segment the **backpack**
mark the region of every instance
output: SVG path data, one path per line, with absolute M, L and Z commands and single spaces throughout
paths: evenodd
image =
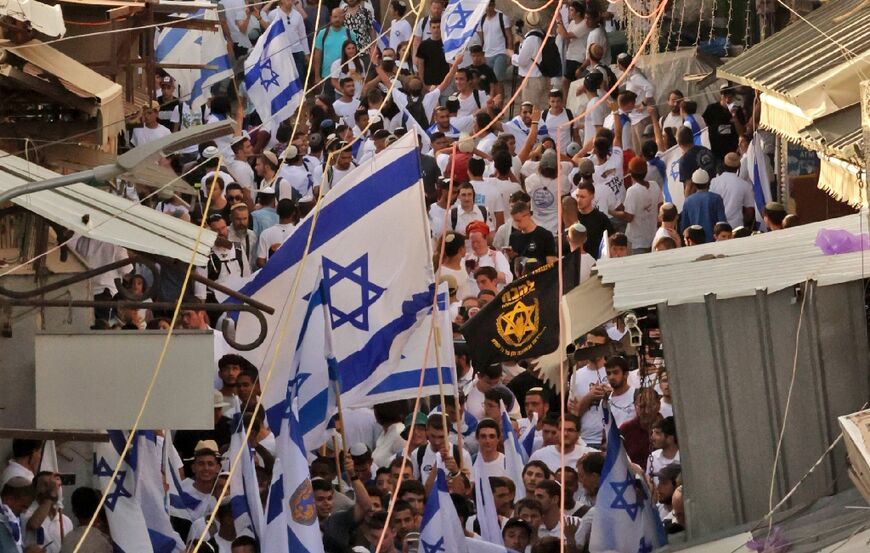
M 527 36 L 534 36 L 540 38 L 543 42 L 543 49 L 541 55 L 541 61 L 537 64 L 542 76 L 550 78 L 562 76 L 562 67 L 560 54 L 554 37 L 550 36 L 544 37 L 542 31 L 534 30 L 529 32 Z
M 320 45 L 320 49 L 322 53 L 321 57 L 320 72 L 322 76 L 323 72 L 325 61 L 325 41 L 328 34 L 331 30 L 331 27 L 328 26 L 324 31 L 321 36 Z M 347 27 L 343 27 L 345 32 L 347 40 L 352 40 L 350 31 Z
M 601 90 L 604 91 L 609 90 L 617 81 L 617 77 L 610 67 L 604 64 L 598 64 L 589 68 L 589 71 L 598 71 L 604 75 L 604 79 L 602 83 Z M 611 92 L 611 98 L 616 99 L 619 93 L 618 89 Z
M 422 97 L 418 100 L 412 101 L 408 95 L 408 100 L 406 110 L 422 128 L 428 127 L 430 123 L 426 115 L 425 109 L 423 105 Z
M 472 91 L 473 96 L 478 109 L 482 108 L 481 100 L 480 99 L 480 91 L 479 89 L 475 87 Z
M 456 227 L 458 220 L 458 207 L 453 207 L 451 210 L 451 228 L 456 232 Z M 488 216 L 486 208 L 482 205 L 476 204 L 476 207 L 478 207 L 484 219 L 484 223 L 488 223 Z
M 569 121 L 572 121 L 574 118 L 573 113 L 568 108 L 564 108 Z M 541 120 L 546 123 L 546 118 L 549 112 L 549 108 L 541 113 Z M 573 121 L 569 125 L 569 136 L 573 136 Z
M 221 273 L 224 262 L 214 252 L 210 256 L 210 260 L 207 268 L 208 278 L 213 281 L 217 281 Z M 239 267 L 239 274 L 242 274 L 244 267 L 242 257 L 242 251 L 240 247 L 234 244 L 235 260 Z
M 501 29 L 506 49 L 512 49 L 513 47 L 509 39 L 505 24 L 504 13 L 499 11 L 498 13 L 500 28 Z M 480 26 L 481 36 L 483 33 L 483 29 L 484 19 L 481 19 Z M 483 45 L 484 40 L 482 36 L 481 37 L 481 45 Z

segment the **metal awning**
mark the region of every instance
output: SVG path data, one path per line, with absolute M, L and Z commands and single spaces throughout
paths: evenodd
M 8 41 L 0 41 L 0 65 L 5 77 L 14 79 L 22 85 L 48 95 L 53 95 L 50 87 L 56 87 L 69 93 L 70 97 L 83 99 L 73 104 L 76 108 L 88 112 L 82 104 L 94 103 L 92 115 L 97 116 L 96 127 L 101 143 L 105 144 L 108 139 L 123 131 L 125 126 L 122 87 L 48 45 L 44 44 L 37 40 L 32 40 L 21 45 L 14 45 Z M 26 62 L 23 69 L 19 69 L 5 57 L 10 55 Z M 55 83 L 55 78 L 62 87 Z
M 820 152 L 863 167 L 864 162 L 860 104 L 856 104 L 818 119 L 800 131 L 803 143 Z
M 92 238 L 137 251 L 170 257 L 186 263 L 190 261 L 199 228 L 192 224 L 83 183 L 77 183 L 57 190 L 43 191 L 15 198 L 13 202 L 24 208 L 65 227 Z M 4 192 L 28 182 L 44 180 L 60 176 L 54 172 L 16 156 L 0 151 L 0 192 Z M 195 261 L 197 266 L 204 266 L 217 235 L 212 230 L 205 229 L 202 234 Z
M 861 279 L 870 274 L 870 256 L 865 252 L 825 255 L 814 243 L 820 229 L 843 229 L 855 234 L 868 232 L 867 211 L 861 213 L 748 237 L 621 258 L 599 260 L 596 269 L 604 285 L 613 285 L 613 306 L 620 311 L 666 303 L 671 305 L 704 301 L 705 295 L 712 294 L 721 299 L 754 295 L 758 289 L 771 293 L 812 279 L 820 286 L 832 285 Z

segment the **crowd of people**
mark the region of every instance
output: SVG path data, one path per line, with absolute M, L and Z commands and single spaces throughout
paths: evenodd
M 451 315 L 457 326 L 469 320 L 506 285 L 531 269 L 564 258 L 571 287 L 590 277 L 599 258 L 644 254 L 776 230 L 796 223 L 776 201 L 758 212 L 745 156 L 758 121 L 752 94 L 724 83 L 718 100 L 703 109 L 679 90 L 661 91 L 622 53 L 612 53 L 606 30 L 613 20 L 603 1 L 565 2 L 551 36 L 545 35 L 549 21 L 532 12 L 516 25 L 492 0 L 465 52 L 449 63 L 445 57 L 441 22 L 447 2 L 435 0 L 413 27 L 410 6 L 403 0 L 392 0 L 382 22 L 368 1 L 348 0 L 328 12 L 305 0 L 279 0 L 260 6 L 225 0 L 221 22 L 239 67 L 261 31 L 279 16 L 286 19 L 298 72 L 317 85 L 307 92 L 300 117 L 272 123 L 260 120 L 231 81 L 214 87 L 208 105 L 196 114 L 176 93 L 175 79 L 163 72 L 155 76 L 159 91 L 127 133 L 126 144 L 137 146 L 200 122 L 235 119 L 243 133 L 182 151 L 161 161 L 199 191 L 190 196 L 167 189 L 145 203 L 166 214 L 205 225 L 219 235 L 202 275 L 227 286 L 260 269 L 322 196 L 404 134 L 416 132 L 432 241 L 419 247 L 431 248 L 438 277 L 449 284 Z M 310 469 L 317 517 L 327 552 L 373 551 L 383 534 L 382 552 L 415 550 L 425 503 L 434 483 L 436 458 L 447 469 L 450 494 L 469 537 L 481 531 L 474 515 L 475 471 L 485 471 L 493 491 L 505 546 L 513 552 L 557 552 L 563 537 L 570 552 L 586 551 L 607 446 L 603 412 L 609 407 L 639 478 L 647 479 L 666 529 L 680 532 L 684 523 L 679 448 L 667 372 L 650 332 L 646 349 L 574 364 L 564 385 L 543 381 L 533 360 L 479 367 L 470 365 L 468 344 L 455 335 L 457 390 L 446 397 L 425 398 L 415 417 L 412 399 L 345 411 L 341 424 L 347 443 L 333 439 L 311 454 Z M 225 474 L 235 405 L 257 420 L 249 444 L 255 452 L 263 502 L 275 460 L 275 439 L 257 406 L 259 371 L 241 354 L 222 356 L 217 367 L 214 430 L 177 430 L 173 437 L 183 489 L 198 500 L 197 509 L 174 509 L 173 520 L 182 537 L 194 542 L 211 510 L 217 509 L 216 525 L 209 529 L 207 545 L 216 553 L 258 553 L 260 544 L 250 535 L 236 535 L 230 505 L 216 502 Z M 97 510 L 100 490 L 80 486 L 68 500 L 76 523 L 62 513 L 57 474 L 39 471 L 41 443 L 16 439 L 12 458 L 0 478 L 0 543 L 13 543 L 14 551 L 56 553 L 74 550 L 78 527 L 96 517 L 81 553 L 111 552 L 108 521 Z M 221 293 L 199 282 L 181 290 L 184 268 L 159 259 L 160 279 L 153 300 L 221 301 Z M 138 296 L 158 280 L 145 266 L 132 273 L 106 273 L 91 280 L 96 300 Z M 95 309 L 96 328 L 168 329 L 171 313 L 155 309 Z M 502 404 L 517 436 L 535 426 L 534 451 L 517 482 L 504 470 Z M 92 267 L 125 258 L 125 250 L 81 236 L 72 245 Z M 686 199 L 681 208 L 664 200 L 669 177 L 660 156 L 675 145 L 683 153 L 676 170 Z M 580 348 L 621 341 L 626 329 L 618 318 L 577 341 Z M 210 330 L 216 317 L 198 308 L 184 309 L 179 326 Z M 588 103 L 583 114 L 573 114 L 565 105 L 570 93 Z M 128 186 L 122 193 L 138 201 L 140 192 Z M 697 140 L 706 131 L 709 147 Z

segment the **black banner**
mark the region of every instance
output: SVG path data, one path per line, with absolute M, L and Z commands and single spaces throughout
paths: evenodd
M 558 273 L 555 265 L 545 265 L 506 286 L 497 296 L 460 328 L 460 332 L 465 336 L 473 366 L 480 367 L 499 362 L 519 360 L 551 353 L 557 349 L 559 342 L 558 295 Z

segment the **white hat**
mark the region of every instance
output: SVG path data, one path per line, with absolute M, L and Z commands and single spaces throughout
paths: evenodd
M 214 394 L 214 409 L 227 407 L 230 405 L 226 400 L 221 392 L 215 389 Z
M 211 158 L 216 157 L 220 153 L 218 148 L 215 146 L 207 146 L 203 151 L 203 156 L 206 158 Z
M 365 444 L 360 442 L 354 444 L 350 447 L 349 452 L 352 457 L 361 457 L 370 454 L 369 448 Z
M 691 179 L 693 183 L 698 184 L 707 184 L 711 181 L 708 173 L 706 170 L 699 168 L 692 173 Z
M 570 226 L 568 230 L 572 230 L 576 233 L 586 233 L 587 231 L 586 227 L 582 224 L 582 223 L 578 222 Z
M 257 191 L 257 194 L 275 194 L 275 188 L 271 186 L 267 186 Z
M 286 160 L 290 160 L 295 159 L 298 155 L 298 150 L 295 145 L 290 144 L 286 149 L 283 154 L 283 158 Z

